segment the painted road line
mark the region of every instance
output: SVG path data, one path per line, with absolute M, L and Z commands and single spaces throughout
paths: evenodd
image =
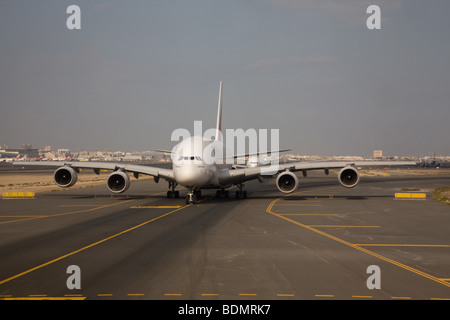
M 294 224 L 311 231 L 343 244 L 355 249 L 387 262 L 409 271 L 429 279 L 433 281 L 441 284 L 447 287 L 450 287 L 450 283 L 446 282 L 441 279 L 396 261 L 388 258 L 369 250 L 362 247 L 339 238 L 320 230 L 310 226 L 306 225 L 282 215 L 283 214 L 278 214 L 272 211 L 275 204 L 283 198 L 278 198 L 273 200 L 266 209 L 266 212 L 274 216 Z M 300 193 L 309 192 L 309 189 L 304 191 L 298 192 L 285 196 L 286 197 Z
M 80 210 L 63 213 L 51 215 L 42 216 L 38 216 L 30 218 L 21 219 L 2 222 L 0 222 L 0 224 L 3 224 L 17 222 L 32 220 L 46 218 L 58 217 L 61 216 L 73 214 L 82 213 L 94 211 L 113 206 L 133 201 L 135 201 L 133 198 L 132 200 L 128 200 L 116 202 L 115 203 L 101 206 L 96 206 L 98 207 L 82 210 Z
M 1 281 L 0 280 L 0 285 L 7 282 L 20 277 L 47 266 L 68 257 L 81 252 L 98 245 L 112 239 L 134 230 L 165 217 L 173 213 L 188 207 L 192 205 L 189 204 L 177 209 L 168 212 L 155 218 L 149 220 L 130 228 L 118 233 L 86 246 L 62 256 L 42 264 L 35 267 L 13 276 Z M 132 199 L 128 201 L 133 201 Z
M 88 297 L 81 296 L 83 297 L 50 297 L 47 296 L 43 297 L 13 297 L 1 298 L 0 296 L 0 300 L 84 300 Z

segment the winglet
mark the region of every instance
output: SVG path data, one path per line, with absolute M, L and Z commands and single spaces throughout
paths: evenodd
M 221 129 L 222 131 L 222 89 L 223 83 L 224 82 L 220 81 L 219 88 L 218 111 L 217 116 L 216 132 L 215 139 L 217 141 L 223 140 L 221 138 L 222 134 Z

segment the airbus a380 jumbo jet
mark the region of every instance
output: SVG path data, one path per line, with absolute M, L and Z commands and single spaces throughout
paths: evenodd
M 184 139 L 174 147 L 173 151 L 164 151 L 172 153 L 173 168 L 169 169 L 143 165 L 135 165 L 126 163 L 94 162 L 79 162 L 75 161 L 55 162 L 38 161 L 22 162 L 16 162 L 12 165 L 29 166 L 46 166 L 59 167 L 54 174 L 54 180 L 57 185 L 64 188 L 73 186 L 77 180 L 77 174 L 80 168 L 92 168 L 97 175 L 102 170 L 114 170 L 107 178 L 107 188 L 114 193 L 123 193 L 130 187 L 130 179 L 127 173 L 133 173 L 136 178 L 141 174 L 153 176 L 156 183 L 162 178 L 169 182 L 167 197 L 179 198 L 179 191 L 174 189 L 179 185 L 187 188 L 186 203 L 196 203 L 200 195 L 202 189 L 217 189 L 217 196 L 228 198 L 228 188 L 234 185 L 240 189 L 236 193 L 236 198 L 246 198 L 247 194 L 243 187 L 245 182 L 256 179 L 262 182 L 262 176 L 267 175 L 267 166 L 250 164 L 245 166 L 232 166 L 224 167 L 212 161 L 207 161 L 203 158 L 205 149 L 221 139 L 222 97 L 222 82 L 220 82 L 216 133 L 215 139 L 207 141 L 202 136 L 195 136 Z M 329 174 L 329 169 L 341 169 L 338 174 L 338 180 L 342 186 L 349 188 L 355 187 L 359 182 L 360 178 L 357 167 L 366 166 L 416 165 L 415 162 L 376 161 L 346 162 L 333 161 L 329 162 L 294 162 L 276 165 L 275 170 L 270 170 L 272 175 L 276 174 L 276 186 L 282 193 L 293 193 L 298 187 L 299 181 L 294 172 L 301 171 L 305 177 L 308 170 L 324 170 L 325 174 Z M 186 154 L 186 150 L 191 150 L 190 154 Z M 200 148 L 192 147 L 199 144 Z M 179 152 L 184 149 L 184 154 Z M 274 153 L 286 150 L 278 150 Z

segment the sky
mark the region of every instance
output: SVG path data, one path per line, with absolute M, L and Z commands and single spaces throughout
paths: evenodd
M 133 151 L 172 148 L 176 142 L 170 140 L 173 129 L 184 128 L 193 133 L 195 120 L 203 120 L 203 130 L 215 127 L 219 81 L 223 81 L 223 127 L 233 129 L 279 129 L 280 148 L 291 148 L 293 153 L 321 155 L 349 155 L 370 156 L 374 150 L 382 148 L 384 155 L 450 155 L 450 18 L 450 2 L 446 0 L 419 1 L 415 0 L 234 0 L 98 1 L 0 0 L 0 145 L 9 144 L 13 149 L 27 143 L 38 149 L 50 144 L 53 149 Z M 365 23 L 372 14 L 365 12 L 370 5 L 379 5 L 382 29 L 370 30 Z M 71 14 L 65 11 L 72 4 L 80 7 L 80 30 L 68 30 L 66 23 Z

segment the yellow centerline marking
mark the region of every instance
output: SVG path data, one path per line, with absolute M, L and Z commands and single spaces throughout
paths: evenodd
M 0 224 L 4 224 L 9 223 L 24 221 L 33 220 L 43 218 L 48 218 L 55 217 L 72 214 L 89 212 L 94 211 L 113 206 L 133 201 L 136 201 L 133 199 L 131 200 L 127 200 L 121 201 L 106 205 L 101 206 L 97 206 L 94 208 L 87 209 L 74 211 L 63 213 L 51 215 L 37 216 L 30 218 L 15 220 L 0 222 Z
M 272 211 L 273 206 L 279 201 L 284 198 L 277 198 L 270 203 L 266 210 L 266 212 L 280 218 L 304 228 L 319 234 L 348 246 L 365 253 L 397 266 L 414 273 L 434 281 L 443 285 L 450 288 L 450 283 L 421 271 L 408 266 L 391 259 L 385 257 L 372 251 L 366 249 L 361 246 L 354 244 L 339 238 L 331 235 L 325 232 L 291 219 L 282 215 L 283 214 L 278 214 Z M 285 197 L 301 193 L 310 192 L 306 190 L 299 192 L 293 193 Z M 330 189 L 329 187 L 324 189 Z
M 78 297 L 65 297 L 67 296 L 61 297 L 47 297 L 49 296 L 41 297 L 32 297 L 28 296 L 30 297 L 12 297 L 0 298 L 0 300 L 85 300 L 87 297 L 82 296 Z
M 0 295 L 0 300 L 83 300 L 88 298 L 82 294 L 66 294 L 62 297 L 54 297 L 41 294 L 43 295 L 30 295 L 22 297 L 14 297 L 11 295 Z M 333 298 L 336 296 L 332 294 L 316 294 L 313 296 L 320 298 Z M 373 296 L 361 295 L 351 295 L 352 298 L 363 299 L 373 299 Z M 402 296 L 392 296 L 391 299 L 404 300 L 409 300 L 413 297 Z M 295 294 L 279 293 L 275 295 L 278 297 L 295 297 Z M 111 293 L 100 293 L 96 295 L 99 297 L 111 297 L 115 295 Z M 144 296 L 147 294 L 141 293 L 129 293 L 126 295 L 130 297 L 139 296 Z M 183 296 L 183 294 L 179 293 L 165 293 L 164 296 Z M 219 293 L 202 293 L 201 296 L 219 296 Z M 257 296 L 257 294 L 244 293 L 240 293 L 239 296 Z M 438 298 L 428 298 L 431 300 L 450 300 L 450 298 Z
M 99 210 L 108 207 L 113 206 L 124 203 L 135 201 L 135 199 L 130 199 L 132 200 L 119 200 L 119 202 L 117 202 L 110 204 L 99 206 L 97 205 L 93 208 L 82 210 L 73 211 L 69 212 L 51 215 L 45 215 L 33 216 L 25 219 L 13 220 L 8 221 L 0 222 L 0 224 L 4 224 L 9 223 L 18 222 L 37 219 L 44 218 L 49 218 L 78 213 L 82 213 Z M 162 194 L 166 192 L 157 192 L 159 193 L 152 194 L 152 196 Z M 79 206 L 85 206 L 83 205 L 76 205 Z M 88 206 L 92 206 L 90 205 L 85 205 Z M 71 206 L 73 205 L 69 205 L 67 206 Z
M 185 208 L 191 206 L 190 204 L 171 211 L 155 218 L 151 219 L 140 224 L 108 237 L 74 251 L 42 264 L 30 269 L 11 277 L 4 280 L 0 281 L 0 285 L 22 276 L 30 273 L 37 270 L 54 263 L 68 257 L 98 245 L 112 239 L 129 232 L 139 228 L 145 225 L 160 219 Z M 130 202 L 135 200 L 129 200 L 120 203 Z M 90 209 L 85 211 L 91 211 Z

